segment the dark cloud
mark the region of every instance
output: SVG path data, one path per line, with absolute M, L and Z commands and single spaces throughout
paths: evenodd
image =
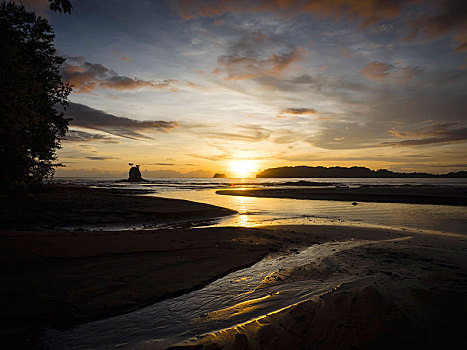
M 412 146 L 445 143 L 464 141 L 467 140 L 467 127 L 455 128 L 451 128 L 458 123 L 436 123 L 414 131 L 402 131 L 394 129 L 390 130 L 390 133 L 396 137 L 401 138 L 405 138 L 410 137 L 410 139 L 399 141 L 390 141 L 381 143 L 382 146 Z
M 397 17 L 400 13 L 405 3 L 416 2 L 412 0 L 301 0 L 238 0 L 234 1 L 228 0 L 206 0 L 202 1 L 184 0 L 178 0 L 179 9 L 182 16 L 186 20 L 198 17 L 212 17 L 224 14 L 229 12 L 240 13 L 249 13 L 268 12 L 284 15 L 305 14 L 303 13 L 313 14 L 340 19 L 360 19 L 362 26 Z
M 400 67 L 385 63 L 377 62 L 372 62 L 360 70 L 362 75 L 369 79 L 376 80 L 388 80 L 396 82 L 400 82 L 404 83 L 409 81 L 416 75 L 422 71 L 420 68 L 410 67 Z
M 430 164 L 431 167 L 442 168 L 467 168 L 467 164 L 446 164 L 434 165 Z
M 142 88 L 163 89 L 163 90 L 176 91 L 177 89 L 173 86 L 174 80 L 151 81 L 125 76 L 121 76 L 111 69 L 100 64 L 87 62 L 81 57 L 68 57 L 67 62 L 62 66 L 61 71 L 64 80 L 73 85 L 74 92 L 79 93 L 91 93 L 98 87 L 106 89 L 120 90 L 133 90 Z
M 106 143 L 117 143 L 117 141 L 113 138 L 106 135 L 99 134 L 76 130 L 68 130 L 68 131 L 65 137 L 64 141 L 69 142 L 90 142 L 94 141 Z
M 223 75 L 225 80 L 235 80 L 252 79 L 264 76 L 276 76 L 289 69 L 292 64 L 301 60 L 305 52 L 303 49 L 291 45 L 283 42 L 278 37 L 265 36 L 260 31 L 248 34 L 237 42 L 232 43 L 227 49 L 227 54 L 218 58 L 217 67 L 212 73 Z
M 70 123 L 71 126 L 76 126 L 84 128 L 102 131 L 114 135 L 131 139 L 151 139 L 151 137 L 146 136 L 140 132 L 142 131 L 150 132 L 153 131 L 165 132 L 178 126 L 178 123 L 174 121 L 160 121 L 154 120 L 140 121 L 128 118 L 120 117 L 97 110 L 81 104 L 70 102 L 65 112 L 65 117 L 74 119 Z
M 420 34 L 428 38 L 434 38 L 454 32 L 456 33 L 455 38 L 458 42 L 457 50 L 467 50 L 467 2 L 464 0 L 444 0 L 433 2 L 437 7 L 438 11 L 433 14 L 424 13 L 416 20 L 411 23 L 412 33 L 405 40 L 412 40 Z
M 316 114 L 317 112 L 315 109 L 311 108 L 288 108 L 283 110 L 279 113 L 284 114 L 292 114 L 296 115 L 311 114 Z
M 104 156 L 88 156 L 84 158 L 87 158 L 85 159 L 94 160 L 100 161 L 102 160 L 119 159 L 121 158 L 109 156 L 108 157 Z
M 172 163 L 145 163 L 142 165 L 151 165 L 166 166 L 173 166 L 176 164 Z

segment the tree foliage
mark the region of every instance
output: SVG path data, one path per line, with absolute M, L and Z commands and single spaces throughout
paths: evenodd
M 64 62 L 64 58 L 57 56 L 54 44 L 54 33 L 47 20 L 37 16 L 32 12 L 26 11 L 24 7 L 10 2 L 3 2 L 0 6 L 0 52 L 2 59 L 0 66 L 0 150 L 0 187 L 5 188 L 25 187 L 40 182 L 54 173 L 56 151 L 60 146 L 60 139 L 64 137 L 68 127 L 68 120 L 53 107 L 58 104 L 66 107 L 68 95 L 71 91 L 71 86 L 63 82 L 59 72 L 60 65 Z
M 72 9 L 72 5 L 70 1 L 68 0 L 49 0 L 50 5 L 50 9 L 57 12 L 69 13 L 70 14 Z

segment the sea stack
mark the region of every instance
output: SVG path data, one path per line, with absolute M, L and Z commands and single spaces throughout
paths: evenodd
M 141 173 L 139 169 L 140 165 L 138 165 L 132 166 L 133 164 L 131 163 L 128 164 L 133 167 L 131 167 L 129 171 L 129 175 L 128 182 L 139 182 L 143 181 Z
M 218 173 L 214 174 L 213 178 L 226 178 L 226 174 L 221 173 Z

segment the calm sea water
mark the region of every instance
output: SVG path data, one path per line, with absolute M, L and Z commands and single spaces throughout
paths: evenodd
M 75 178 L 71 179 L 57 178 L 52 182 L 64 183 L 106 188 L 143 190 L 148 191 L 144 195 L 188 200 L 221 206 L 235 210 L 240 214 L 209 222 L 208 226 L 244 226 L 249 227 L 274 224 L 321 224 L 371 226 L 381 226 L 402 229 L 410 229 L 467 234 L 467 208 L 458 206 L 387 203 L 376 203 L 360 202 L 356 207 L 347 201 L 300 200 L 217 195 L 215 190 L 230 188 L 263 188 L 298 187 L 285 185 L 286 182 L 309 181 L 333 183 L 339 186 L 357 187 L 363 185 L 407 185 L 455 186 L 467 189 L 467 179 L 400 179 L 396 178 L 386 179 L 349 178 L 265 179 L 220 179 L 170 178 L 150 179 L 144 183 L 127 183 L 115 182 L 119 179 L 97 178 Z

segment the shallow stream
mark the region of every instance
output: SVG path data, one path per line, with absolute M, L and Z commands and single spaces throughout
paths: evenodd
M 320 294 L 328 292 L 343 283 L 355 280 L 356 276 L 341 274 L 335 271 L 329 272 L 317 272 L 320 260 L 342 251 L 365 245 L 378 244 L 379 241 L 349 240 L 310 246 L 300 251 L 292 251 L 287 253 L 271 255 L 252 266 L 229 274 L 199 290 L 174 298 L 165 300 L 131 313 L 85 324 L 66 331 L 47 330 L 42 339 L 44 346 L 53 349 L 128 349 L 138 348 L 163 349 L 179 341 L 236 325 L 281 309 Z

